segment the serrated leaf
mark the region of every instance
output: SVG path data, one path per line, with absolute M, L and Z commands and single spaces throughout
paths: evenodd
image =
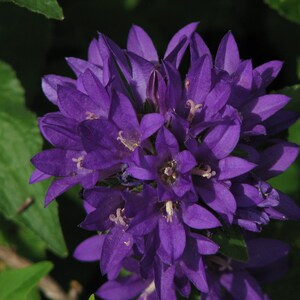
M 45 210 L 43 206 L 45 193 L 47 188 L 47 184 L 43 183 L 36 185 L 29 185 L 28 180 L 32 171 L 30 163 L 30 159 L 33 155 L 41 150 L 42 144 L 42 139 L 39 133 L 36 118 L 32 113 L 25 108 L 24 96 L 24 92 L 12 69 L 6 64 L 0 61 L 0 137 L 1 141 L 0 146 L 0 179 L 1 183 L 0 188 L 0 210 L 5 217 L 18 223 L 22 223 L 44 241 L 50 249 L 60 256 L 66 256 L 67 252 L 59 222 L 56 203 Z M 25 202 L 29 203 L 32 198 L 31 204 L 26 208 Z
M 63 13 L 61 8 L 56 0 L 9 0 L 9 1 L 22 7 L 24 7 L 30 10 L 30 11 L 42 14 L 48 18 L 51 18 L 59 20 L 63 20 L 64 18 Z
M 29 300 L 28 295 L 37 284 L 52 268 L 52 264 L 49 262 L 40 262 L 28 267 L 22 269 L 14 270 L 10 270 L 4 271 L 0 273 L 0 300 Z
M 299 0 L 265 0 L 265 1 L 270 7 L 274 9 L 281 15 L 292 21 L 296 22 L 300 24 L 300 4 Z
M 237 227 L 234 226 L 229 228 L 223 229 L 217 229 L 213 234 L 211 237 L 212 240 L 220 246 L 219 253 L 220 253 L 235 260 L 242 261 L 244 262 L 248 260 L 248 255 L 247 246 L 243 237 L 243 236 L 240 231 Z

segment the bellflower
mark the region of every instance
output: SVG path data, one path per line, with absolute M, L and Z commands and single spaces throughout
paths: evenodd
M 257 282 L 268 278 L 264 271 L 276 270 L 275 262 L 282 264 L 288 250 L 286 244 L 261 238 L 249 239 L 246 231 L 258 232 L 271 220 L 300 219 L 300 209 L 290 198 L 268 184 L 269 179 L 282 173 L 291 165 L 298 155 L 298 146 L 276 137 L 276 134 L 288 128 L 297 118 L 296 114 L 282 110 L 290 98 L 279 94 L 266 94 L 266 88 L 275 79 L 283 64 L 277 60 L 253 68 L 251 60 L 241 60 L 233 35 L 229 32 L 222 40 L 214 60 L 202 37 L 195 32 L 198 23 L 190 23 L 173 36 L 162 59 L 158 55 L 152 40 L 143 29 L 135 25 L 130 29 L 126 49 L 122 49 L 102 33 L 90 43 L 87 60 L 68 58 L 67 62 L 76 75 L 74 79 L 50 74 L 43 78 L 42 87 L 45 94 L 59 111 L 47 114 L 39 119 L 40 132 L 54 148 L 37 153 L 31 160 L 36 169 L 31 176 L 31 184 L 54 176 L 45 199 L 46 205 L 74 185 L 79 184 L 83 189 L 82 196 L 87 215 L 79 227 L 100 233 L 84 241 L 75 249 L 74 257 L 84 261 L 100 261 L 101 275 L 107 275 L 108 281 L 95 294 L 104 299 L 177 299 L 177 294 L 188 299 L 195 288 L 203 299 L 267 299 Z M 219 245 L 211 239 L 221 227 L 237 226 L 243 240 L 245 235 L 250 260 L 241 263 L 223 254 L 222 241 Z M 178 68 L 188 47 L 190 51 L 190 66 L 183 80 Z M 124 269 L 129 273 L 128 277 L 121 274 Z

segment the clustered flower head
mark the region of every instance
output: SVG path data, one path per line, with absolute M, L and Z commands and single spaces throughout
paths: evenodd
M 279 138 L 277 134 L 287 129 L 297 119 L 297 115 L 283 109 L 290 99 L 282 94 L 266 94 L 266 88 L 278 74 L 282 66 L 280 61 L 271 61 L 253 69 L 252 60 L 241 60 L 237 46 L 231 31 L 223 37 L 214 60 L 205 43 L 196 31 L 198 23 L 191 23 L 176 33 L 169 43 L 163 59 L 159 58 L 152 41 L 143 29 L 135 25 L 130 29 L 126 50 L 122 49 L 102 33 L 90 43 L 87 61 L 68 57 L 67 62 L 76 75 L 75 79 L 53 75 L 44 76 L 42 84 L 44 94 L 60 111 L 47 114 L 39 119 L 39 127 L 44 137 L 55 148 L 43 151 L 31 159 L 36 169 L 31 178 L 31 184 L 55 176 L 45 198 L 45 205 L 78 183 L 83 187 L 82 197 L 87 216 L 79 226 L 98 233 L 82 242 L 75 251 L 75 258 L 87 261 L 99 260 L 102 274 L 109 279 L 95 294 L 104 299 L 159 299 L 166 300 L 177 299 L 178 295 L 188 299 L 196 289 L 202 300 L 229 299 L 268 299 L 258 283 L 279 278 L 286 270 L 286 260 L 289 248 L 286 243 L 256 236 L 270 220 L 300 219 L 300 209 L 288 196 L 273 188 L 267 180 L 284 172 L 298 156 L 298 146 Z M 224 249 L 218 237 L 227 235 L 228 229 L 237 232 L 247 247 L 248 259 L 242 261 Z M 184 79 L 178 70 L 181 59 L 190 52 L 190 66 Z

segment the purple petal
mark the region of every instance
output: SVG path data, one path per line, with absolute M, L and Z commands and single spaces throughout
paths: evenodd
M 78 123 L 73 119 L 65 117 L 60 113 L 50 113 L 39 119 L 39 124 L 40 130 L 45 138 L 53 145 L 59 148 L 73 150 L 82 150 L 83 148 L 77 127 Z
M 233 178 L 239 176 L 248 172 L 256 167 L 257 165 L 250 162 L 244 159 L 238 157 L 230 156 L 225 158 L 224 158 L 219 161 L 218 166 L 219 170 L 217 174 L 218 178 L 218 180 L 224 180 Z
M 190 46 L 191 58 L 191 62 L 193 63 L 200 58 L 205 55 L 208 55 L 211 65 L 212 65 L 212 57 L 209 49 L 202 38 L 198 33 L 194 32 L 192 36 Z
M 179 172 L 183 174 L 188 172 L 192 170 L 195 166 L 196 168 L 197 163 L 194 157 L 189 150 L 184 150 L 177 155 L 175 156 L 175 160 L 177 163 L 177 168 L 179 171 Z
M 127 45 L 127 49 L 132 52 L 140 56 L 149 61 L 154 62 L 158 62 L 159 60 L 156 50 L 151 39 L 147 33 L 140 27 L 136 25 L 133 25 L 130 30 L 128 36 Z
M 128 232 L 134 235 L 141 236 L 145 235 L 153 231 L 157 225 L 158 220 L 157 213 L 150 210 L 147 211 L 143 211 L 141 212 L 132 220 L 128 229 Z
M 30 178 L 29 183 L 32 184 L 45 180 L 51 177 L 51 175 L 45 174 L 46 173 L 39 171 L 41 170 L 35 169 L 37 170 L 34 170 Z
M 117 92 L 115 92 L 112 101 L 111 109 L 111 113 L 112 119 L 114 122 L 118 127 L 118 128 L 126 130 L 131 129 L 138 129 L 139 127 L 139 123 L 137 118 L 136 113 L 129 99 L 124 94 Z
M 221 159 L 229 155 L 233 151 L 237 144 L 239 140 L 240 134 L 240 125 L 238 121 L 235 121 L 235 123 L 231 124 L 218 125 L 211 129 L 204 138 L 202 143 L 200 147 L 202 147 L 210 151 L 212 156 L 218 159 Z
M 84 73 L 87 69 L 89 69 L 95 74 L 97 78 L 101 81 L 103 80 L 103 72 L 101 68 L 93 64 L 81 59 L 70 57 L 65 59 L 67 60 L 67 62 L 72 69 L 76 75 L 78 77 Z
M 281 142 L 268 148 L 261 153 L 260 159 L 258 163 L 258 167 L 255 170 L 255 172 L 261 179 L 266 180 L 280 174 L 288 168 L 294 161 L 297 157 L 299 151 L 299 147 L 294 144 L 286 142 Z
M 166 78 L 167 82 L 168 82 L 166 91 L 165 98 L 166 101 L 164 106 L 169 109 L 175 109 L 181 101 L 182 88 L 181 83 L 181 77 L 179 72 L 173 65 L 168 62 L 163 62 L 163 67 L 166 74 Z M 162 100 L 160 103 L 161 104 Z
M 238 207 L 249 207 L 258 205 L 259 203 L 263 201 L 264 200 L 260 197 L 258 189 L 250 184 L 243 183 L 241 184 L 233 184 L 231 188 L 231 190 L 237 202 Z
M 189 279 L 195 286 L 198 289 L 202 292 L 206 293 L 209 289 L 208 288 L 205 270 L 201 256 L 196 253 L 192 253 L 186 252 L 183 260 L 181 263 L 182 270 Z
M 54 75 L 48 75 L 43 77 L 42 82 L 42 87 L 43 91 L 46 96 L 53 104 L 57 105 L 57 99 L 58 101 L 57 92 L 58 86 L 63 86 L 73 88 L 77 87 L 76 86 L 76 80 L 72 79 L 66 77 Z
M 240 62 L 240 60 L 238 48 L 235 40 L 231 32 L 228 32 L 223 38 L 220 43 L 217 53 L 215 61 L 215 65 L 218 69 L 227 71 L 230 75 L 231 74 L 236 71 L 237 68 Z
M 157 113 L 152 113 L 144 115 L 141 121 L 140 125 L 141 139 L 142 141 L 146 139 L 152 135 L 163 126 L 165 120 L 163 116 Z
M 157 70 L 154 70 L 151 74 L 147 85 L 146 92 L 147 99 L 149 99 L 155 106 L 160 108 L 159 109 L 160 113 L 164 115 L 167 111 L 167 109 L 165 101 L 166 88 L 166 84 L 163 77 L 162 76 Z
M 170 154 L 174 157 L 179 151 L 179 146 L 177 141 L 175 137 L 169 130 L 164 127 L 159 130 L 157 136 L 155 145 L 157 152 L 159 155 Z
M 269 62 L 264 64 L 256 68 L 255 69 L 254 71 L 258 73 L 261 77 L 262 78 L 262 82 L 260 86 L 260 88 L 264 88 L 268 86 L 277 76 L 281 69 L 283 64 L 283 62 L 279 61 L 271 61 Z
M 95 39 L 93 39 L 89 46 L 88 51 L 88 62 L 94 64 L 98 66 L 103 67 L 103 61 L 101 53 L 98 46 L 98 41 Z
M 223 184 L 206 180 L 205 184 L 203 184 L 197 188 L 199 194 L 204 202 L 210 207 L 221 215 L 227 222 L 232 223 L 233 217 L 236 210 L 236 202 L 233 196 L 226 186 L 223 185 Z
M 105 242 L 104 240 L 100 261 L 100 267 L 103 275 L 107 273 L 110 280 L 115 279 L 118 275 L 121 265 L 122 260 L 127 256 L 128 256 L 130 252 L 133 245 L 133 241 L 132 236 L 124 231 L 124 229 L 119 226 L 118 227 L 114 227 L 106 237 Z
M 198 22 L 194 22 L 187 25 L 178 31 L 172 38 L 167 47 L 167 49 L 164 56 L 165 61 L 168 57 L 176 47 L 181 40 L 186 36 L 186 40 L 178 52 L 176 56 L 175 63 L 177 69 L 179 65 L 186 49 L 190 41 L 190 39 L 192 35 L 195 31 L 199 23 Z
M 299 114 L 293 111 L 289 111 L 281 110 L 269 118 L 263 123 L 264 125 L 267 129 L 267 134 L 271 136 L 281 132 L 285 130 L 296 122 L 299 118 Z
M 201 57 L 198 61 L 194 62 L 194 63 L 188 73 L 185 81 L 186 85 L 186 95 L 187 99 L 191 99 L 195 103 L 202 103 L 209 92 L 211 88 L 211 72 L 212 66 L 208 55 L 206 55 Z
M 156 256 L 155 263 L 154 275 L 155 279 L 155 288 L 160 300 L 161 299 L 176 300 L 176 296 L 175 294 L 173 281 L 175 272 L 175 266 L 170 266 L 164 265 Z
M 97 106 L 99 116 L 104 116 L 102 117 L 108 118 L 108 117 L 111 101 L 106 90 L 100 81 L 94 74 L 94 73 L 87 69 L 82 76 L 82 79 L 83 85 L 87 93 L 90 98 Z
M 86 95 L 78 91 L 79 90 L 63 87 L 59 87 L 58 92 L 58 104 L 59 108 L 63 115 L 70 118 L 74 119 L 80 122 L 88 119 L 90 114 L 95 116 L 97 118 L 100 114 L 100 110 L 98 105 L 94 102 Z
M 121 144 L 118 140 L 118 130 L 116 126 L 112 123 L 104 119 L 99 119 L 97 120 L 87 121 L 80 123 L 79 130 L 84 148 L 88 152 L 92 151 L 96 149 L 100 148 L 113 151 L 119 143 L 121 147 Z
M 290 248 L 288 244 L 284 242 L 277 240 L 270 239 L 264 238 L 258 238 L 247 241 L 247 245 L 249 257 L 249 259 L 246 264 L 246 268 L 259 268 L 267 266 L 288 255 Z
M 138 294 L 143 292 L 147 287 L 150 283 L 149 280 L 145 281 L 139 275 L 134 274 L 127 277 L 121 278 L 116 279 L 118 280 L 109 281 L 105 283 L 96 291 L 96 295 L 102 299 L 109 300 L 114 300 L 119 299 L 120 295 L 121 295 L 122 300 L 126 300 L 135 299 L 138 295 Z
M 189 234 L 195 239 L 197 247 L 197 252 L 202 255 L 211 255 L 217 253 L 220 247 L 215 243 L 209 239 L 204 236 L 194 233 Z
M 79 183 L 81 178 L 79 176 L 75 176 L 73 177 L 67 177 L 53 181 L 49 187 L 45 198 L 44 206 L 46 207 L 57 197 L 65 192 L 73 186 Z
M 51 175 L 59 177 L 64 176 L 72 176 L 77 170 L 77 166 L 73 159 L 78 159 L 81 155 L 81 151 L 72 151 L 60 149 L 50 149 L 41 152 L 37 154 L 31 159 L 32 163 L 36 168 L 45 173 Z
M 300 220 L 300 208 L 295 202 L 295 201 L 285 194 L 280 192 L 278 192 L 280 198 L 279 199 L 279 205 L 275 208 L 284 214 L 286 218 L 290 219 L 291 220 Z
M 78 245 L 75 250 L 73 254 L 74 257 L 79 260 L 84 261 L 95 261 L 99 260 L 101 255 L 103 243 L 106 236 L 104 235 L 95 235 L 85 240 Z
M 243 123 L 243 127 L 247 128 L 247 129 L 254 125 L 267 119 L 278 111 L 286 105 L 290 99 L 290 98 L 284 95 L 271 94 L 269 95 L 265 95 L 260 97 L 255 100 L 250 102 L 242 108 L 241 112 L 245 119 Z
M 141 104 L 145 102 L 146 100 L 146 90 L 149 79 L 151 74 L 155 67 L 154 65 L 145 59 L 133 53 L 129 52 L 127 54 L 129 58 L 131 64 L 132 72 L 132 76 L 130 80 L 129 79 L 129 83 L 132 89 L 135 99 Z
M 230 86 L 227 82 L 219 81 L 209 93 L 206 98 L 204 103 L 205 115 L 208 118 L 220 112 L 221 110 L 226 104 L 230 96 L 231 91 Z
M 198 229 L 206 229 L 213 228 L 221 226 L 221 224 L 217 218 L 211 213 L 207 210 L 199 205 L 195 204 L 194 204 L 183 207 L 182 208 L 182 216 L 184 223 L 193 228 Z
M 249 300 L 259 300 L 264 299 L 263 293 L 259 285 L 255 279 L 249 274 L 245 271 L 237 271 L 233 273 L 224 273 L 221 277 L 221 283 L 226 290 L 232 295 L 234 299 Z
M 181 223 L 176 214 L 174 214 L 171 221 L 169 223 L 165 218 L 161 217 L 159 219 L 159 235 L 161 243 L 161 247 L 163 248 L 170 259 L 170 262 L 173 262 L 181 256 L 185 248 L 186 236 L 183 224 Z

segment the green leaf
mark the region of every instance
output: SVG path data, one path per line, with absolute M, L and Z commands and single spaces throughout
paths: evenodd
M 67 252 L 59 222 L 57 208 L 56 204 L 51 205 L 48 209 L 44 209 L 43 205 L 47 184 L 43 183 L 29 186 L 28 181 L 33 168 L 31 167 L 30 160 L 33 155 L 40 151 L 42 144 L 42 139 L 39 133 L 37 123 L 36 117 L 24 107 L 24 92 L 12 69 L 6 64 L 0 61 L 0 135 L 1 139 L 0 148 L 0 179 L 1 183 L 0 188 L 0 210 L 6 218 L 10 219 L 18 223 L 22 223 L 36 234 L 40 238 L 45 241 L 48 247 L 57 254 L 61 256 L 66 256 Z M 27 207 L 25 203 L 30 203 Z
M 63 20 L 64 18 L 62 10 L 56 0 L 8 0 L 22 7 L 24 7 L 30 10 L 30 11 L 42 14 L 48 18 L 51 18 L 59 20 Z
M 284 94 L 292 98 L 292 99 L 288 104 L 286 107 L 286 109 L 295 111 L 299 113 L 300 113 L 300 84 L 295 84 L 297 85 L 290 86 L 276 91 L 276 93 L 283 94 Z
M 12 222 L 5 219 L 0 214 L 0 244 L 3 245 L 8 246 L 14 249 L 21 255 L 34 261 L 43 260 L 46 256 L 46 245 L 44 241 L 39 238 L 39 237 L 26 227 L 21 225 L 17 225 Z
M 300 4 L 299 0 L 265 0 L 265 1 L 270 7 L 274 9 L 280 14 L 290 20 L 296 22 L 300 24 Z
M 297 60 L 297 77 L 299 81 L 300 79 L 300 57 L 298 57 Z
M 299 196 L 298 193 L 299 188 L 300 168 L 299 169 L 300 163 L 300 157 L 299 157 L 294 164 L 289 167 L 285 172 L 269 180 L 270 184 L 274 187 L 285 193 L 286 193 L 295 197 Z M 288 140 L 293 143 L 300 144 L 300 121 L 298 121 L 289 128 L 289 136 Z
M 89 298 L 89 300 L 95 300 L 95 297 L 93 293 Z
M 224 229 L 217 229 L 213 234 L 211 237 L 212 240 L 220 246 L 219 253 L 220 253 L 235 260 L 242 261 L 247 261 L 248 259 L 248 253 L 246 244 L 242 234 L 241 233 L 238 227 L 233 226 L 233 227 L 228 228 Z
M 28 295 L 31 291 L 37 284 L 52 268 L 52 264 L 49 262 L 41 262 L 22 269 L 14 270 L 10 270 L 4 271 L 0 273 L 0 300 L 30 300 Z

